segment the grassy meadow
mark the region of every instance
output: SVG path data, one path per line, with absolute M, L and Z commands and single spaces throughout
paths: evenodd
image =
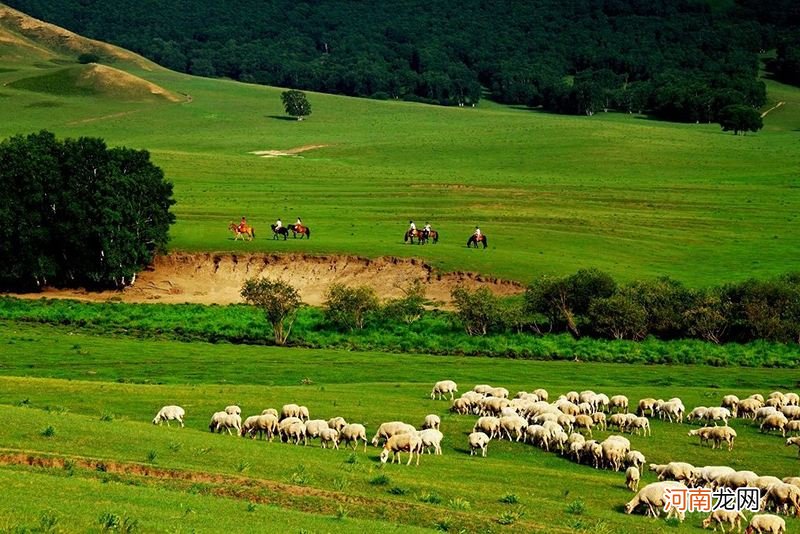
M 290 521 L 292 531 L 327 532 L 404 526 L 455 531 L 630 532 L 697 531 L 700 516 L 692 516 L 680 527 L 638 516 L 626 516 L 620 508 L 631 497 L 621 473 L 594 470 L 524 444 L 492 441 L 487 459 L 468 456 L 466 437 L 476 417 L 449 415 L 449 402 L 429 399 L 432 382 L 445 377 L 454 378 L 463 392 L 476 383 L 490 383 L 514 390 L 546 387 L 552 395 L 587 388 L 632 398 L 680 396 L 688 407 L 717 404 L 722 395 L 797 389 L 797 376 L 793 371 L 757 369 L 748 371 L 685 366 L 656 366 L 524 361 L 350 352 L 149 341 L 93 337 L 68 329 L 14 325 L 0 332 L 0 400 L 6 420 L 0 431 L 0 479 L 20 502 L 31 503 L 23 516 L 10 516 L 0 508 L 10 526 L 34 525 L 54 512 L 65 526 L 79 530 L 96 523 L 106 511 L 136 522 L 142 530 L 213 530 L 223 523 L 205 523 L 218 513 L 229 531 L 247 531 L 251 521 Z M 211 413 L 235 402 L 248 415 L 289 402 L 307 404 L 313 418 L 338 416 L 367 425 L 369 439 L 381 421 L 400 419 L 419 424 L 427 413 L 440 414 L 445 439 L 442 457 L 424 456 L 419 466 L 379 465 L 377 448 L 332 451 L 321 449 L 315 441 L 304 447 L 210 434 L 206 426 Z M 734 421 L 739 437 L 733 452 L 712 450 L 685 436 L 690 426 L 653 421 L 653 437 L 630 437 L 651 463 L 682 459 L 698 465 L 723 464 L 781 477 L 797 474 L 797 451 L 784 446 L 781 436 L 761 434 L 748 423 Z M 179 403 L 187 409 L 187 428 L 153 426 L 149 421 L 162 404 Z M 69 510 L 35 498 L 33 487 L 69 494 Z M 80 504 L 80 496 L 94 492 L 101 483 L 103 499 L 94 505 Z
M 570 273 L 581 267 L 597 267 L 622 280 L 668 274 L 693 286 L 770 275 L 796 268 L 795 251 L 800 243 L 797 134 L 800 99 L 797 90 L 769 81 L 771 99 L 788 102 L 767 115 L 765 129 L 756 135 L 734 136 L 714 125 L 674 124 L 614 113 L 586 117 L 558 116 L 482 102 L 477 108 L 453 108 L 310 94 L 313 113 L 305 122 L 286 120 L 279 99 L 280 89 L 195 77 L 121 61 L 113 64 L 183 97 L 180 104 L 119 89 L 112 74 L 90 86 L 75 87 L 76 69 L 70 56 L 40 57 L 26 49 L 0 56 L 0 137 L 47 128 L 62 136 L 101 136 L 111 144 L 148 149 L 175 185 L 177 223 L 173 226 L 171 247 L 178 250 L 344 252 L 370 256 L 419 256 L 446 270 L 472 270 L 524 281 L 543 273 Z M 291 223 L 298 214 L 312 229 L 312 241 L 274 242 L 267 226 L 279 216 Z M 443 237 L 437 246 L 416 247 L 401 243 L 408 220 L 430 221 Z M 257 240 L 251 243 L 232 242 L 226 223 L 243 215 L 256 226 Z M 251 151 L 292 148 L 307 145 L 328 145 L 293 158 L 258 158 Z M 490 238 L 490 250 L 467 250 L 463 244 L 477 223 Z

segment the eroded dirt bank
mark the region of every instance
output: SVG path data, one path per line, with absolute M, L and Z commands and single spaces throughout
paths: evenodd
M 487 286 L 497 295 L 511 295 L 521 293 L 524 289 L 519 283 L 466 272 L 438 273 L 422 260 L 387 257 L 372 259 L 344 255 L 254 254 L 175 253 L 157 258 L 153 265 L 139 275 L 134 285 L 122 291 L 89 292 L 81 290 L 67 290 L 49 289 L 40 293 L 20 294 L 14 296 L 26 298 L 72 298 L 96 301 L 112 299 L 128 302 L 195 303 L 204 304 L 226 304 L 242 302 L 239 293 L 244 280 L 255 276 L 279 278 L 289 282 L 298 289 L 304 302 L 313 305 L 322 304 L 327 289 L 334 283 L 349 285 L 367 285 L 375 289 L 380 298 L 392 298 L 402 296 L 402 290 L 411 280 L 418 279 L 425 284 L 428 297 L 440 306 L 450 307 L 450 290 L 460 283 L 472 288 Z

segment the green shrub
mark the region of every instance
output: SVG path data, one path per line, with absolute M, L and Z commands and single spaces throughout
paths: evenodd
M 327 291 L 324 307 L 326 320 L 339 328 L 352 330 L 357 329 L 363 329 L 368 316 L 379 309 L 379 301 L 374 289 L 367 286 L 349 287 L 339 284 L 333 284 Z

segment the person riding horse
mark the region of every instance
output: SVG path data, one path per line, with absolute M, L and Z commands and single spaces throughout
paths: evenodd
M 241 220 L 237 228 L 237 232 L 244 233 L 247 226 L 247 221 L 245 216 L 242 216 Z

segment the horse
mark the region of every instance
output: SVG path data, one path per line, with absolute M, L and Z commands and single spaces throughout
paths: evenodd
M 301 234 L 301 240 L 305 234 L 306 239 L 310 239 L 310 228 L 299 224 L 295 224 L 290 227 L 293 234 L 293 238 L 296 238 L 296 234 Z
M 481 234 L 479 238 L 474 234 L 469 237 L 467 241 L 467 247 L 474 246 L 474 248 L 478 248 L 478 243 L 481 242 L 483 243 L 483 247 L 485 250 L 488 246 L 488 242 L 487 238 L 485 234 Z
M 238 240 L 240 238 L 244 240 L 246 235 L 247 240 L 250 241 L 255 238 L 254 228 L 246 224 L 236 224 L 232 220 L 228 227 L 229 231 L 234 232 L 234 240 Z
M 437 244 L 439 239 L 439 235 L 438 231 L 434 230 L 431 230 L 427 233 L 429 234 L 428 236 L 431 240 L 433 244 Z
M 404 242 L 409 242 L 413 245 L 415 237 L 418 241 L 416 242 L 419 244 L 423 244 L 425 239 L 423 231 L 414 229 L 416 230 L 408 229 L 404 235 Z
M 283 226 L 279 228 L 274 224 L 271 224 L 271 228 L 273 232 L 273 239 L 279 239 L 279 236 L 283 235 L 285 241 L 288 237 L 289 230 Z

